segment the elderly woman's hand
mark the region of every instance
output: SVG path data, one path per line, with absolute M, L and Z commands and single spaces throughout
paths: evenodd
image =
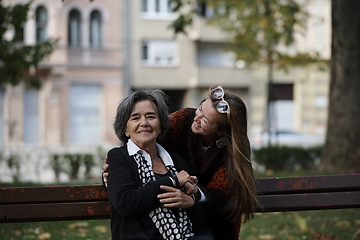
M 193 197 L 183 192 L 179 189 L 163 185 L 161 185 L 160 188 L 165 191 L 167 192 L 165 193 L 160 194 L 156 197 L 158 197 L 160 201 L 160 203 L 164 204 L 164 207 L 173 208 L 188 208 L 194 205 L 195 201 Z

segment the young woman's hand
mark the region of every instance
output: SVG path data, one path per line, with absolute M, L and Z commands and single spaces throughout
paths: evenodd
M 185 183 L 191 180 L 190 175 L 185 171 L 183 170 L 181 171 L 176 175 L 178 179 L 179 182 L 179 186 L 177 187 L 182 187 Z
M 109 175 L 108 171 L 109 165 L 108 163 L 107 165 L 107 156 L 105 159 L 105 163 L 103 168 L 103 172 L 102 177 L 103 175 L 103 181 L 105 185 L 106 188 L 107 186 L 107 181 L 108 181 L 107 179 Z
M 193 193 L 194 194 L 198 191 L 197 184 L 198 184 L 198 180 L 196 176 L 190 176 L 190 180 L 186 182 L 182 190 L 183 190 L 184 193 L 189 194 Z
M 188 208 L 194 205 L 195 201 L 193 197 L 183 192 L 179 189 L 172 187 L 161 185 L 160 188 L 165 191 L 166 191 L 166 193 L 162 193 L 157 196 L 160 202 L 160 203 L 164 204 L 164 207 L 173 208 Z

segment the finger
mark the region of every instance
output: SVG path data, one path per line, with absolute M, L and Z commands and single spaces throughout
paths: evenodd
M 182 203 L 168 203 L 163 205 L 165 206 L 163 207 L 172 208 L 180 208 L 181 204 Z
M 198 180 L 196 176 L 190 176 L 191 180 L 195 182 L 198 182 Z
M 105 159 L 105 166 L 107 163 L 107 156 Z
M 173 195 L 168 193 L 162 193 L 164 194 L 159 194 L 158 193 L 157 198 L 162 199 L 169 198 L 173 197 Z
M 104 168 L 104 172 L 107 172 L 109 167 L 109 164 L 105 164 L 103 170 Z
M 160 188 L 165 191 L 170 192 L 175 192 L 179 189 L 176 189 L 176 188 L 164 185 L 161 185 Z

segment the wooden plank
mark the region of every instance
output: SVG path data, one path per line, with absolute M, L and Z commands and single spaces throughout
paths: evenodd
M 277 195 L 264 195 L 258 196 L 258 199 L 262 207 L 263 208 L 257 207 L 255 212 L 276 212 L 295 211 L 318 210 L 338 209 L 347 208 L 360 208 L 360 190 L 355 192 L 346 192 L 324 193 L 293 194 Z M 235 201 L 231 201 L 220 211 L 230 212 Z
M 267 178 L 257 179 L 257 187 L 258 195 L 271 194 L 295 193 L 316 192 L 326 192 L 349 191 L 356 191 L 360 190 L 360 174 L 345 174 L 343 175 L 315 176 L 309 177 L 291 177 L 271 178 Z
M 74 186 L 32 187 L 0 188 L 0 204 L 19 203 L 31 203 L 54 202 L 65 202 L 88 201 L 108 200 L 106 189 L 101 185 L 89 185 L 85 186 Z M 257 189 L 259 195 L 272 194 L 293 193 L 298 192 L 302 193 L 309 192 L 323 192 L 350 191 L 360 190 L 360 174 L 348 174 L 346 175 L 316 176 L 310 177 L 293 177 L 267 178 L 257 179 Z
M 27 204 L 5 205 L 0 205 L 0 223 L 22 222 L 26 222 L 31 221 L 31 222 L 42 221 L 54 221 L 71 220 L 106 219 L 110 218 L 110 209 L 108 201 L 103 201 L 99 202 L 58 203 L 36 204 Z
M 102 201 L 100 202 L 80 202 L 36 204 L 30 204 L 0 205 L 0 223 L 14 222 L 37 221 L 74 220 L 95 219 L 110 218 L 110 211 L 108 201 Z M 360 208 L 360 191 L 354 192 L 322 193 L 297 194 L 277 195 L 265 195 L 259 196 L 259 200 L 263 208 L 257 208 L 256 212 L 275 212 L 294 211 L 317 210 L 352 208 Z M 232 208 L 233 201 L 231 201 L 220 211 L 223 213 L 229 213 Z
M 259 196 L 258 198 L 262 206 L 262 209 L 258 207 L 257 211 L 262 212 L 273 212 L 294 211 L 317 210 L 337 209 L 350 208 L 360 208 L 360 190 L 355 192 L 345 192 L 323 193 L 296 194 L 280 195 L 269 195 Z
M 0 204 L 14 204 L 37 203 L 65 202 L 90 201 L 108 200 L 107 192 L 104 186 L 100 185 L 90 185 L 86 186 L 73 186 L 31 187 L 2 188 L 0 188 Z

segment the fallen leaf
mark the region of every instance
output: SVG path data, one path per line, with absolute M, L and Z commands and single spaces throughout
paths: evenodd
M 96 225 L 95 230 L 103 233 L 107 232 L 107 227 L 102 225 L 101 226 L 97 226 Z
M 41 233 L 43 234 L 38 235 L 38 239 L 40 240 L 49 239 L 51 238 L 51 234 L 47 232 L 45 233 Z
M 17 237 L 18 236 L 22 235 L 22 232 L 19 230 L 15 230 L 14 233 Z
M 354 240 L 358 237 L 356 236 L 360 236 L 360 227 L 354 234 L 351 239 L 352 240 Z
M 346 228 L 350 226 L 352 224 L 348 221 L 340 221 L 342 222 L 337 222 L 335 226 L 339 227 L 343 227 Z
M 270 240 L 275 239 L 275 236 L 270 234 L 265 234 L 267 235 L 260 235 L 257 237 L 261 240 Z

